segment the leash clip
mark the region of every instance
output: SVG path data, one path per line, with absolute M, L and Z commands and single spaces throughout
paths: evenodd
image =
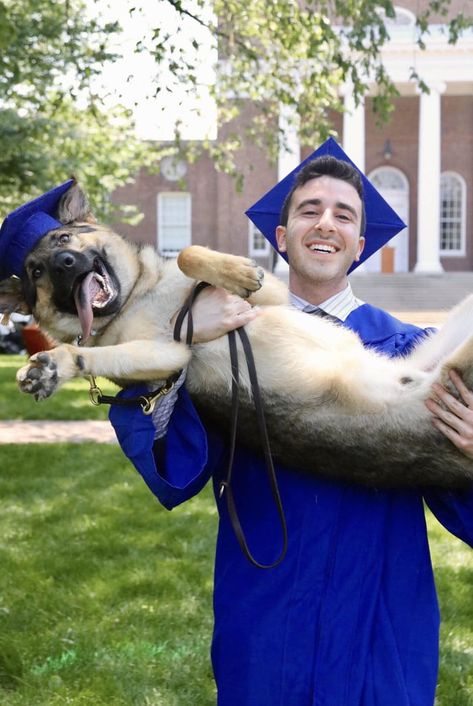
M 162 397 L 170 393 L 174 386 L 174 382 L 166 383 L 166 384 L 154 393 L 152 393 L 149 395 L 142 395 L 139 399 L 143 414 L 147 415 L 151 415 L 155 407 L 158 400 Z
M 140 395 L 139 397 L 122 399 L 103 394 L 93 375 L 86 376 L 89 381 L 89 397 L 91 402 L 96 406 L 103 404 L 119 404 L 123 405 L 132 404 L 139 404 L 142 410 L 145 415 L 151 415 L 156 405 L 157 400 L 168 394 L 174 387 L 176 379 L 179 377 L 181 370 L 178 376 L 174 375 L 172 379 L 168 379 L 164 385 L 157 390 L 153 391 L 147 395 Z
M 89 389 L 89 397 L 92 404 L 99 407 L 102 403 L 102 392 L 100 388 L 99 388 L 93 375 L 88 376 L 90 386 Z

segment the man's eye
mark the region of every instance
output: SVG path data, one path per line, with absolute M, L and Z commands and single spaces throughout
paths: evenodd
M 59 244 L 65 244 L 69 242 L 71 238 L 70 234 L 64 233 L 58 237 L 58 240 Z

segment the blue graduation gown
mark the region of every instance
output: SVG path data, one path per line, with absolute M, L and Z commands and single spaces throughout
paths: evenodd
M 427 539 L 421 492 L 412 490 L 381 491 L 310 477 L 292 469 L 277 467 L 277 475 L 288 526 L 289 548 L 283 563 L 273 570 L 256 569 L 244 558 L 231 529 L 224 500 L 216 499 L 220 515 L 216 556 L 214 601 L 215 621 L 212 656 L 220 706 L 432 706 L 437 678 L 439 614 Z M 184 389 L 171 419 L 166 441 L 153 445 L 153 421 L 136 410 L 115 408 L 110 415 L 123 449 L 155 495 L 169 510 L 198 492 L 212 475 L 217 486 L 224 467 L 225 444 L 214 431 L 204 429 Z M 263 461 L 245 448 L 238 448 L 232 481 L 238 509 L 252 552 L 258 560 L 267 564 L 278 556 L 281 540 L 279 523 L 268 485 Z M 349 315 L 346 325 L 357 332 L 366 344 L 393 356 L 406 352 L 424 332 L 414 326 L 403 324 L 383 311 L 365 304 Z M 473 492 L 427 491 L 423 497 L 443 525 L 466 542 L 473 544 Z

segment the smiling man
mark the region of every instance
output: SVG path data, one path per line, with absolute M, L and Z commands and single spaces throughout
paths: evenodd
M 164 434 L 159 409 L 154 421 L 131 408 L 116 407 L 111 414 L 121 445 L 155 494 L 170 509 L 198 493 L 212 476 L 219 514 L 219 528 L 216 553 L 212 659 L 220 706 L 433 706 L 437 679 L 439 618 L 424 515 L 424 499 L 442 524 L 463 540 L 473 544 L 473 492 L 444 492 L 433 489 L 381 490 L 304 475 L 298 468 L 275 467 L 290 540 L 285 558 L 276 568 L 264 571 L 249 563 L 236 540 L 227 504 L 218 491 L 227 469 L 227 442 L 212 425 L 203 426 L 183 388 Z M 386 222 L 378 194 L 369 202 L 360 174 L 347 160 L 325 155 L 303 165 L 287 188 L 276 185 L 264 234 L 288 256 L 293 305 L 307 312 L 322 311 L 358 333 L 364 343 L 386 355 L 397 356 L 408 351 L 426 332 L 354 297 L 347 275 L 354 262 L 382 246 L 396 231 L 381 235 Z M 267 564 L 280 555 L 281 539 L 279 519 L 263 459 L 242 445 L 236 448 L 232 480 L 233 494 L 249 548 L 258 561 Z M 220 290 L 205 290 L 194 308 L 194 332 L 198 340 L 207 340 L 242 324 L 254 315 L 247 303 Z M 467 439 L 473 425 L 471 418 L 460 433 L 466 455 L 473 454 L 473 441 Z M 297 435 L 297 421 L 288 418 L 287 422 Z
M 276 237 L 279 251 L 286 253 L 290 264 L 289 277 L 289 287 L 293 294 L 314 304 L 318 304 L 346 288 L 348 284 L 347 272 L 354 261 L 359 261 L 365 242 L 364 236 L 365 218 L 361 178 L 349 165 L 330 156 L 325 156 L 307 165 L 298 174 L 293 188 L 285 199 L 281 213 L 281 223 L 276 229 Z

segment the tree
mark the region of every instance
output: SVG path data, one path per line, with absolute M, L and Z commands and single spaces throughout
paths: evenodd
M 343 111 L 339 95 L 340 85 L 350 83 L 356 103 L 367 93 L 369 83 L 376 83 L 377 92 L 373 99 L 374 109 L 381 121 L 387 119 L 392 108 L 392 99 L 398 94 L 383 65 L 380 51 L 389 39 L 386 19 L 396 17 L 393 0 L 254 0 L 248 3 L 237 0 L 163 0 L 155 6 L 171 6 L 180 20 L 176 31 L 167 31 L 161 26 L 151 26 L 150 39 L 158 67 L 167 66 L 171 78 L 194 93 L 199 87 L 198 69 L 204 41 L 210 43 L 219 56 L 211 91 L 217 103 L 220 126 L 228 125 L 251 100 L 258 106 L 245 135 L 226 129 L 227 141 L 207 146 L 222 168 L 232 172 L 232 156 L 246 135 L 264 145 L 274 160 L 286 136 L 277 124 L 281 108 L 285 106 L 298 122 L 302 143 L 315 144 L 330 133 L 330 110 Z M 465 29 L 472 26 L 472 18 L 460 13 L 453 18 L 449 16 L 450 0 L 424 0 L 416 21 L 417 44 L 422 49 L 432 16 L 446 24 L 449 42 L 454 43 Z M 158 91 L 172 90 L 164 81 L 160 71 Z M 424 91 L 428 89 L 413 69 L 412 77 Z M 195 36 L 196 28 L 207 31 L 203 41 Z M 186 32 L 192 41 L 182 42 Z
M 393 0 L 254 0 L 250 3 L 230 0 L 120 0 L 120 8 L 128 7 L 131 24 L 146 12 L 150 22 L 140 26 L 141 36 L 134 51 L 154 58 L 157 79 L 149 94 L 169 95 L 178 89 L 197 94 L 201 89 L 202 57 L 214 56 L 215 73 L 209 89 L 217 104 L 222 140 L 183 144 L 177 123 L 175 149 L 194 159 L 202 148 L 208 149 L 218 168 L 238 176 L 234 158 L 244 138 L 251 138 L 275 159 L 285 135 L 278 122 L 281 107 L 286 107 L 298 123 L 302 141 L 313 145 L 330 132 L 330 110 L 342 111 L 338 88 L 349 81 L 356 101 L 361 99 L 372 80 L 378 85 L 373 104 L 381 120 L 387 118 L 396 90 L 382 65 L 381 50 L 389 37 L 385 19 L 395 16 Z M 119 22 L 103 20 L 100 11 L 106 0 L 2 0 L 0 6 L 0 207 L 5 211 L 73 174 L 86 184 L 102 216 L 109 215 L 112 206 L 108 196 L 113 189 L 129 180 L 140 167 L 156 168 L 162 146 L 139 143 L 134 132 L 131 112 L 105 103 L 106 88 L 100 89 L 96 80 L 106 65 L 117 61 L 121 51 Z M 422 47 L 432 13 L 446 18 L 451 0 L 424 0 L 425 9 L 417 18 L 418 45 Z M 472 18 L 460 14 L 448 20 L 449 41 L 455 42 L 463 30 L 472 25 Z M 245 129 L 232 130 L 232 121 L 250 103 L 256 107 Z M 108 11 L 117 13 L 117 6 L 112 2 Z M 124 80 L 140 80 L 141 76 L 126 76 Z M 412 74 L 423 89 L 422 78 Z
M 118 35 L 121 27 L 115 22 L 106 23 L 89 18 L 83 0 L 5 0 L 0 6 L 0 208 L 4 214 L 22 202 L 74 175 L 85 184 L 101 216 L 109 215 L 112 208 L 109 195 L 115 187 L 124 183 L 153 159 L 150 151 L 135 136 L 130 112 L 118 107 L 106 109 L 94 89 L 94 78 L 100 74 L 104 65 L 118 58 L 107 46 Z

